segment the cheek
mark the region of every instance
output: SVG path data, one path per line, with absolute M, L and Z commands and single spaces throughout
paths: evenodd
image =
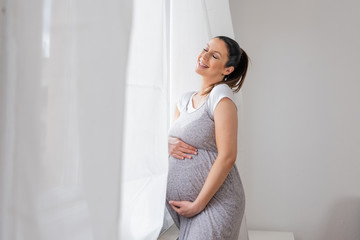
M 221 62 L 220 64 L 217 60 L 213 60 L 215 61 L 212 61 L 212 65 L 214 69 L 219 69 L 219 71 L 222 67 Z
M 225 66 L 225 62 L 219 61 L 214 61 L 214 66 L 216 63 L 216 68 L 223 70 L 224 70 Z

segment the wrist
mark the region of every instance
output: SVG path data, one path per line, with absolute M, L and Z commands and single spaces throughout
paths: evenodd
M 197 198 L 194 202 L 195 205 L 198 212 L 200 212 L 206 207 L 207 203 L 205 203 Z

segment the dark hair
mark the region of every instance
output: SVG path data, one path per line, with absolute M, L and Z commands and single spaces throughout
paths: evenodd
M 227 47 L 228 55 L 228 60 L 224 67 L 234 66 L 234 70 L 228 75 L 225 75 L 223 79 L 220 81 L 210 85 L 210 88 L 203 93 L 203 95 L 208 94 L 215 86 L 220 84 L 225 83 L 235 92 L 238 92 L 243 84 L 247 72 L 249 59 L 247 54 L 239 45 L 236 41 L 228 37 L 224 36 L 218 36 L 214 37 L 224 41 Z

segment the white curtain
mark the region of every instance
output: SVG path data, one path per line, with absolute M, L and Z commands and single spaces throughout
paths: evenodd
M 168 160 L 167 145 L 168 115 L 168 95 L 167 52 L 167 17 L 168 1 L 162 0 L 134 0 L 133 22 L 129 55 L 126 88 L 126 101 L 124 134 L 122 180 L 122 198 L 120 212 L 121 218 L 120 225 L 121 239 L 132 240 L 144 240 L 157 239 L 162 228 L 165 205 L 165 200 Z
M 0 240 L 110 239 L 156 239 L 160 232 L 173 223 L 165 208 L 165 201 L 167 170 L 167 132 L 172 120 L 175 102 L 183 91 L 200 88 L 200 78 L 194 72 L 197 55 L 206 42 L 213 36 L 220 34 L 233 36 L 228 3 L 212 1 L 129 0 L 125 1 L 109 0 L 79 1 L 65 0 L 7 0 L 4 5 L 5 13 L 3 35 L 4 50 L 1 54 L 0 111 L 0 214 Z
M 121 143 L 122 132 L 125 72 L 131 22 L 132 1 L 102 0 L 85 1 L 59 0 L 7 0 L 4 5 L 4 31 L 1 35 L 4 46 L 0 87 L 0 132 L 0 178 L 0 240 L 22 240 L 117 239 L 118 231 L 120 180 Z

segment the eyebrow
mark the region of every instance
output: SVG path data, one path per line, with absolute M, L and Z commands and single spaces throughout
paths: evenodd
M 223 55 L 219 52 L 217 51 L 213 51 L 215 52 L 219 54 L 220 54 L 221 57 Z M 209 46 L 208 42 L 206 45 Z

